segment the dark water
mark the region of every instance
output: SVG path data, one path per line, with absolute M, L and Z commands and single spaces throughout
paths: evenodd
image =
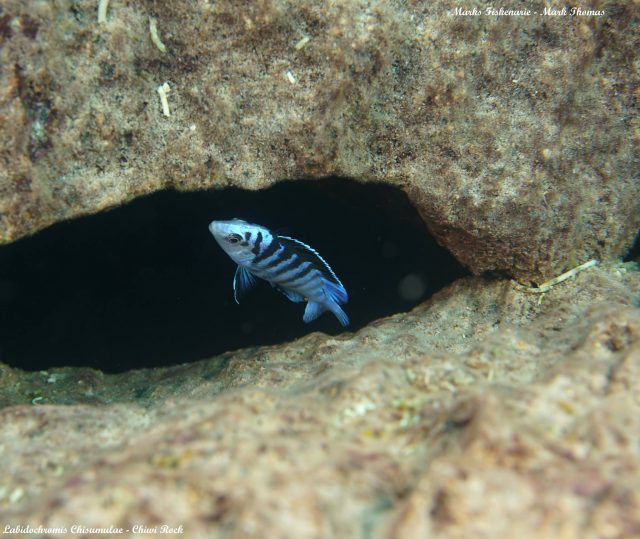
M 377 318 L 411 308 L 465 272 L 426 232 L 424 226 L 403 192 L 383 185 L 364 185 L 349 181 L 327 180 L 313 182 L 289 182 L 257 193 L 238 190 L 190 193 L 161 192 L 105 213 L 55 225 L 33 237 L 0 248 L 0 361 L 30 370 L 67 365 L 93 366 L 109 372 L 195 360 L 242 347 L 287 341 L 316 330 L 336 335 L 344 330 L 330 312 L 308 325 L 302 321 L 304 304 L 293 304 L 263 281 L 238 305 L 233 301 L 232 282 L 235 266 L 213 240 L 206 227 L 211 220 L 237 217 L 275 229 L 310 244 L 328 261 L 349 292 L 350 300 L 344 307 L 352 322 L 348 330 L 356 330 Z
M 636 237 L 635 241 L 632 247 L 627 255 L 624 259 L 624 261 L 632 261 L 640 264 L 640 232 Z

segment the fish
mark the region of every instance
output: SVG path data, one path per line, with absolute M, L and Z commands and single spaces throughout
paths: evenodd
M 290 237 L 276 234 L 265 227 L 239 219 L 222 221 L 212 221 L 209 225 L 209 230 L 220 247 L 238 265 L 233 280 L 234 300 L 239 304 L 239 298 L 251 289 L 256 283 L 258 278 L 265 280 L 294 303 L 307 302 L 303 317 L 305 323 L 311 322 L 327 311 L 334 314 L 342 326 L 346 327 L 349 323 L 349 318 L 340 306 L 348 302 L 348 295 L 346 289 L 328 264 L 317 251 L 301 241 Z

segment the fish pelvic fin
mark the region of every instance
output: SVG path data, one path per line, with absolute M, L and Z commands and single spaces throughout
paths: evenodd
M 234 275 L 233 283 L 234 299 L 239 305 L 239 299 L 247 293 L 257 282 L 253 274 L 239 264 Z

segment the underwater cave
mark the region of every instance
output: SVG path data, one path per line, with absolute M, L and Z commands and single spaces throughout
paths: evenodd
M 366 184 L 337 178 L 324 180 L 283 182 L 265 190 L 252 192 L 233 188 L 203 192 L 159 192 L 106 212 L 57 224 L 31 237 L 0 247 L 0 361 L 29 371 L 62 366 L 93 367 L 109 373 L 190 362 L 239 348 L 285 342 L 317 330 L 334 336 L 344 331 L 356 331 L 375 319 L 410 309 L 466 272 L 448 251 L 436 244 L 403 190 L 381 184 Z M 352 322 L 345 330 L 330 312 L 309 324 L 302 322 L 304 304 L 293 303 L 262 281 L 236 305 L 231 284 L 236 266 L 209 234 L 208 222 L 237 217 L 306 242 L 323 256 L 344 284 L 351 298 L 344 308 Z
M 638 233 L 636 237 L 632 246 L 627 254 L 623 259 L 626 262 L 634 262 L 640 265 L 640 233 Z

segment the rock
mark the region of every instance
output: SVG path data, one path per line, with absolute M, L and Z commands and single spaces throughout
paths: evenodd
M 98 211 L 159 189 L 220 189 L 231 185 L 258 190 L 284 179 L 335 176 L 390 183 L 406 190 L 436 238 L 475 273 L 500 269 L 519 279 L 540 282 L 589 259 L 611 260 L 627 252 L 640 225 L 640 184 L 637 180 L 638 119 L 634 111 L 638 85 L 637 74 L 628 68 L 640 38 L 633 0 L 626 0 L 596 16 L 455 16 L 450 3 L 358 2 L 233 1 L 109 4 L 105 22 L 98 23 L 95 1 L 28 4 L 6 0 L 0 14 L 0 243 L 8 243 L 60 220 Z M 157 89 L 168 83 L 168 117 L 164 115 Z M 159 43 L 151 41 L 150 17 L 156 21 Z
M 0 400 L 9 405 L 0 411 L 1 484 L 0 507 L 3 522 L 24 526 L 66 527 L 71 537 L 79 537 L 89 528 L 182 527 L 184 537 L 375 537 L 401 539 L 418 537 L 557 538 L 636 537 L 640 528 L 640 400 L 640 272 L 630 264 L 592 268 L 540 295 L 524 293 L 511 283 L 474 277 L 459 281 L 414 310 L 383 319 L 355 333 L 332 337 L 316 333 L 285 345 L 244 350 L 192 364 L 108 376 L 86 369 L 60 369 L 28 374 L 6 367 L 1 370 Z M 17 404 L 38 395 L 36 404 Z

